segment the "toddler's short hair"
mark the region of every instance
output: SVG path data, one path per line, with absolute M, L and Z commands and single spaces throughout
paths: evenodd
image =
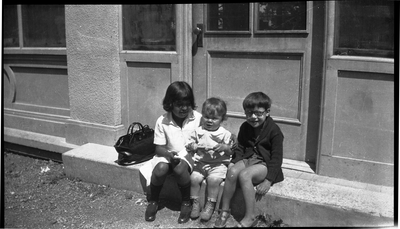
M 165 96 L 163 100 L 163 109 L 168 112 L 172 111 L 173 107 L 173 103 L 179 101 L 187 101 L 189 102 L 192 109 L 196 108 L 194 95 L 191 86 L 187 83 L 183 81 L 175 81 L 168 86 Z
M 225 102 L 221 99 L 216 97 L 210 97 L 212 98 L 208 98 L 203 104 L 202 109 L 202 114 L 205 115 L 213 116 L 218 115 L 222 117 L 222 120 L 226 120 L 227 119 L 226 115 L 227 111 L 227 107 Z
M 250 109 L 257 107 L 262 107 L 266 109 L 266 110 L 270 108 L 272 103 L 271 99 L 268 96 L 262 92 L 253 92 L 246 96 L 243 102 L 243 110 Z

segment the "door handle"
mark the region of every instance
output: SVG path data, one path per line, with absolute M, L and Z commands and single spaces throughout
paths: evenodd
M 192 56 L 195 56 L 197 52 L 198 48 L 199 47 L 203 47 L 203 24 L 197 24 L 196 28 L 193 31 L 193 32 L 196 36 L 196 39 L 192 46 Z
M 196 42 L 198 47 L 203 47 L 203 24 L 197 24 L 197 25 L 193 32 L 196 36 Z

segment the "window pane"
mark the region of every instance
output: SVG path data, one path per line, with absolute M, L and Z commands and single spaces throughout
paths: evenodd
M 3 5 L 4 14 L 3 17 L 3 26 L 4 24 L 3 31 L 3 41 L 4 47 L 19 47 L 18 30 L 18 25 L 17 6 L 15 5 Z
M 258 4 L 258 26 L 257 30 L 306 30 L 306 1 L 295 1 L 293 2 L 262 2 Z
M 23 47 L 66 47 L 65 28 L 65 14 L 64 5 L 22 5 L 22 16 L 23 38 Z
M 208 31 L 249 31 L 249 6 L 248 2 L 243 4 L 208 4 L 208 11 L 207 9 L 208 15 L 208 22 L 207 27 Z
M 338 31 L 335 47 L 335 55 L 341 55 L 366 56 L 389 57 L 394 57 L 394 1 L 383 1 L 379 0 L 373 1 L 347 0 L 345 1 L 338 1 L 337 15 L 338 21 L 336 31 Z
M 176 25 L 175 12 L 175 8 L 173 4 L 166 4 L 162 5 L 123 5 L 123 50 L 148 50 L 171 51 L 176 51 L 176 42 L 175 29 Z

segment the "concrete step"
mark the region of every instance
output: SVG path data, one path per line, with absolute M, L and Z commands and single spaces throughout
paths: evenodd
M 13 152 L 25 155 L 46 159 L 62 162 L 62 153 L 80 146 L 72 144 L 66 142 L 65 138 L 43 134 L 27 131 L 11 128 L 4 127 L 3 129 L 4 133 L 3 138 L 4 147 L 9 150 Z
M 265 197 L 256 203 L 256 207 L 259 214 L 265 213 L 270 215 L 275 219 L 282 219 L 284 223 L 290 226 L 361 226 L 394 226 L 394 192 L 393 187 L 386 187 L 316 175 L 311 171 L 299 171 L 299 163 L 285 159 L 283 168 L 285 177 L 284 181 L 273 186 Z M 62 157 L 66 175 L 71 178 L 77 178 L 83 181 L 93 183 L 105 185 L 119 189 L 129 190 L 141 193 L 146 192 L 138 170 L 143 164 L 127 166 L 120 166 L 116 164 L 117 154 L 113 147 L 89 143 L 64 153 Z M 173 177 L 169 176 L 162 190 L 160 198 L 167 198 L 176 201 L 180 201 L 179 190 Z M 240 189 L 236 192 L 231 204 L 232 215 L 237 219 L 244 215 L 244 202 Z

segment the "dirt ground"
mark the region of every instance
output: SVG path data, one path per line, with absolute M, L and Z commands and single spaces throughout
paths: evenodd
M 147 202 L 144 195 L 132 191 L 120 190 L 101 185 L 87 183 L 79 180 L 71 180 L 65 176 L 62 163 L 33 158 L 4 151 L 3 159 L 4 199 L 4 214 L 3 227 L 8 228 L 108 228 L 202 228 L 213 227 L 216 215 L 207 223 L 203 223 L 198 220 L 191 220 L 185 224 L 177 224 L 180 208 L 179 204 L 163 200 L 161 204 L 162 208 L 158 211 L 155 222 L 144 222 L 144 214 Z M 279 220 L 273 220 L 267 215 L 259 215 L 258 227 L 280 227 L 285 225 Z M 231 217 L 227 226 L 232 227 L 237 226 L 237 221 Z

